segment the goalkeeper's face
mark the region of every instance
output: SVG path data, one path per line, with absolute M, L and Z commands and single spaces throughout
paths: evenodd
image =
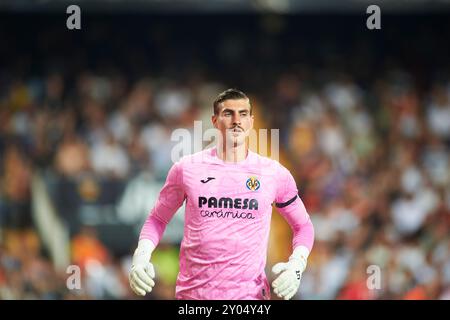
M 224 101 L 220 104 L 220 108 L 218 114 L 213 115 L 212 120 L 214 127 L 220 131 L 222 138 L 226 144 L 236 146 L 245 143 L 245 139 L 250 133 L 250 131 L 253 127 L 254 118 L 251 114 L 251 107 L 248 99 L 238 99 L 234 100 L 230 99 Z

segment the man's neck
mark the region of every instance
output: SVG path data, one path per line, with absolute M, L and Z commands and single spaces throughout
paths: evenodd
M 222 161 L 227 162 L 239 162 L 243 161 L 247 158 L 248 152 L 248 148 L 247 146 L 244 142 L 243 144 L 235 146 L 230 146 L 226 147 L 225 145 L 217 147 L 217 155 Z

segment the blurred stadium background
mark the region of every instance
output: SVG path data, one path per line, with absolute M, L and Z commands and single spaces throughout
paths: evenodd
M 450 45 L 450 1 L 269 1 L 191 1 L 78 1 L 82 11 L 82 31 L 66 30 L 66 1 L 15 1 L 1 1 L 0 7 L 0 299 L 134 299 L 126 278 L 140 229 L 170 168 L 171 132 L 176 128 L 193 128 L 193 120 L 204 120 L 204 129 L 208 128 L 213 98 L 225 88 L 236 87 L 248 93 L 254 103 L 258 128 L 280 128 L 280 161 L 294 173 L 302 197 L 315 225 L 316 241 L 296 299 L 450 299 Z M 181 211 L 174 217 L 153 257 L 158 276 L 156 289 L 144 299 L 172 299 L 178 266 L 178 248 L 182 236 L 183 216 Z M 276 262 L 288 258 L 291 248 L 289 226 L 274 212 L 267 271 Z M 366 6 L 379 3 L 382 11 L 382 30 L 370 31 L 366 28 Z M 72 263 L 81 266 L 82 290 L 66 289 L 66 267 Z M 381 267 L 381 289 L 369 290 L 366 285 L 368 265 Z

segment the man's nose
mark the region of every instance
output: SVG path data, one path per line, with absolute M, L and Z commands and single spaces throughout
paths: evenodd
M 237 112 L 237 114 L 234 114 L 233 119 L 233 124 L 239 124 L 239 126 L 241 122 L 240 120 L 240 116 Z

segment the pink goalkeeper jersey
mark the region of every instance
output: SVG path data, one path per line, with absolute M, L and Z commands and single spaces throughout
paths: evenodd
M 149 239 L 157 246 L 161 238 L 167 224 L 182 204 L 186 200 L 184 235 L 180 250 L 180 267 L 176 287 L 176 299 L 270 299 L 270 287 L 265 274 L 265 268 L 272 208 L 273 203 L 290 225 L 293 231 L 293 248 L 302 245 L 311 250 L 314 238 L 314 230 L 308 214 L 298 194 L 296 184 L 290 172 L 276 161 L 260 156 L 250 150 L 245 161 L 234 163 L 227 163 L 218 158 L 216 147 L 183 158 L 172 166 L 164 186 L 155 205 L 141 230 L 140 239 Z

